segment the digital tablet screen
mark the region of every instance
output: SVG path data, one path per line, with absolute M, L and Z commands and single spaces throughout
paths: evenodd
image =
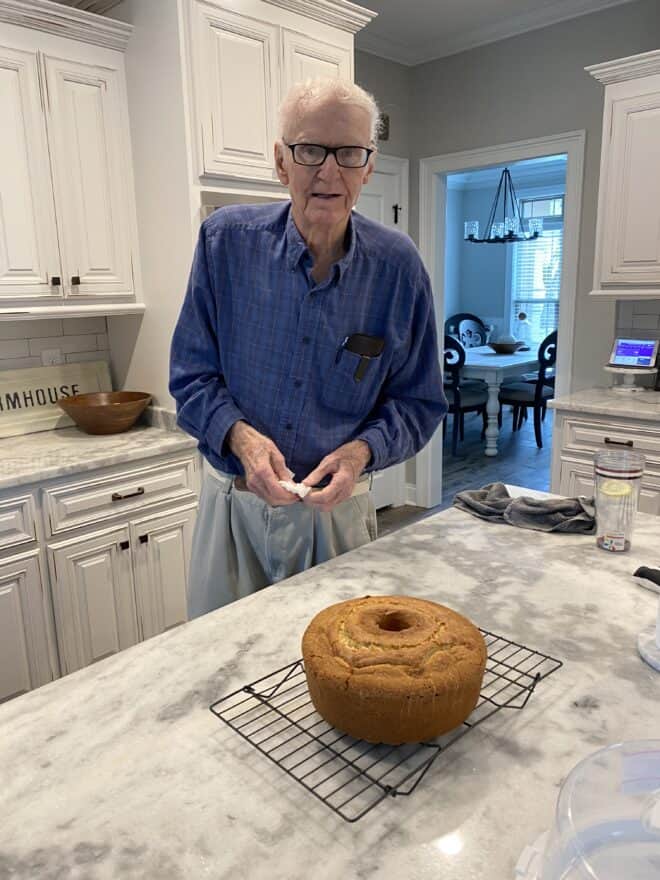
M 615 340 L 609 363 L 611 366 L 643 368 L 651 369 L 655 367 L 659 344 L 658 340 L 648 340 L 619 338 Z

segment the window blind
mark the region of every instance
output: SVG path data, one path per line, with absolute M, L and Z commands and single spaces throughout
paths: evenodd
M 563 199 L 550 199 L 526 200 L 523 206 L 523 216 L 540 216 L 534 209 L 552 205 L 552 214 L 543 214 L 544 230 L 538 239 L 513 244 L 511 282 L 511 331 L 517 339 L 524 339 L 531 347 L 538 346 L 547 335 L 558 327 L 562 261 L 563 229 Z M 558 201 L 561 205 L 562 213 L 558 209 Z M 520 318 L 521 312 L 525 315 L 524 319 Z

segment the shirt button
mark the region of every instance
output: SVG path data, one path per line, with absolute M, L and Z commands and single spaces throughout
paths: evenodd
M 294 383 L 294 387 L 298 388 L 302 386 L 302 381 L 300 380 L 295 380 Z
M 302 339 L 302 343 L 304 344 L 308 344 L 312 341 L 311 340 L 309 336 L 304 336 Z
M 286 430 L 292 430 L 293 428 L 293 424 L 289 422 L 285 425 Z

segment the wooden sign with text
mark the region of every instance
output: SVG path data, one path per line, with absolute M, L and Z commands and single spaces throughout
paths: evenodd
M 38 367 L 0 372 L 0 437 L 8 437 L 69 426 L 74 423 L 57 405 L 58 399 L 88 392 L 112 390 L 108 365 L 104 360 L 43 367 Z

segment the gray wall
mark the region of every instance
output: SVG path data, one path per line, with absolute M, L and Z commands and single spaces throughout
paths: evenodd
M 373 94 L 379 104 L 381 111 L 390 115 L 390 140 L 379 143 L 379 149 L 383 154 L 408 158 L 410 147 L 410 133 L 411 123 L 409 115 L 410 105 L 410 93 L 412 72 L 410 68 L 365 52 L 355 51 L 355 74 L 356 82 Z
M 392 118 L 392 141 L 381 145 L 381 151 L 411 158 L 410 234 L 418 239 L 418 160 L 426 157 L 583 129 L 587 132 L 580 244 L 573 367 L 573 389 L 606 383 L 601 365 L 606 361 L 616 323 L 614 302 L 588 297 L 592 285 L 604 88 L 583 70 L 588 65 L 660 48 L 660 0 L 639 0 L 411 68 L 356 51 L 356 79 L 374 94 Z
M 418 237 L 417 159 L 581 129 L 587 132 L 573 360 L 573 389 L 606 383 L 602 367 L 608 356 L 615 327 L 615 304 L 588 296 L 592 284 L 603 105 L 603 87 L 583 70 L 587 65 L 656 49 L 660 46 L 660 1 L 642 0 L 615 7 L 412 68 L 410 153 L 411 163 L 411 235 Z

